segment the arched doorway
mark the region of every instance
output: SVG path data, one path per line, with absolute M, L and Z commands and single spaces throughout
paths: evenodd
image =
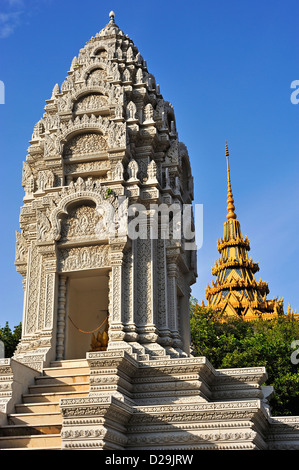
M 84 358 L 87 352 L 93 350 L 105 350 L 107 346 L 108 314 L 109 306 L 109 271 L 105 269 L 85 271 L 71 273 L 67 276 L 66 283 L 66 310 L 65 333 L 65 359 L 71 359 Z

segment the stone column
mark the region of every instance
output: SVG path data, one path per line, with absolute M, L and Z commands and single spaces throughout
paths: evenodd
M 138 339 L 138 335 L 136 331 L 136 326 L 134 322 L 134 250 L 135 240 L 132 240 L 131 246 L 127 248 L 124 254 L 123 277 L 123 317 L 125 336 L 125 340 L 129 342 L 136 342 Z
M 53 328 L 54 313 L 55 299 L 55 280 L 56 274 L 51 272 L 50 272 L 46 274 L 45 301 L 44 330 L 49 330 L 49 332 L 52 332 Z
M 32 242 L 31 244 L 28 261 L 28 271 L 26 283 L 26 288 L 24 305 L 23 322 L 23 338 L 28 337 L 36 333 L 38 326 L 38 307 L 40 290 L 39 288 L 42 275 L 42 270 L 41 257 L 38 251 L 36 243 Z
M 137 245 L 135 264 L 136 272 L 136 282 L 135 295 L 137 298 L 137 308 L 135 312 L 135 319 L 139 338 L 139 342 L 143 344 L 156 342 L 158 336 L 156 327 L 154 323 L 154 316 L 153 307 L 154 309 L 153 294 L 154 290 L 153 285 L 153 241 L 151 238 L 150 228 L 146 217 L 140 222 L 140 231 L 143 235 L 145 237 L 136 239 Z
M 177 280 L 178 274 L 177 269 L 177 264 L 178 254 L 176 249 L 169 248 L 167 254 L 167 281 L 168 303 L 168 311 L 169 327 L 173 340 L 172 347 L 180 350 L 182 346 L 182 342 L 180 338 L 178 320 L 177 290 Z
M 166 246 L 166 240 L 162 239 L 158 239 L 156 245 L 156 269 L 155 278 L 156 282 L 157 304 L 156 321 L 157 327 L 159 331 L 159 343 L 163 346 L 170 346 L 172 343 L 171 335 L 169 327 L 168 308 L 167 276 Z
M 58 293 L 58 301 L 57 324 L 57 332 L 56 355 L 56 360 L 63 360 L 65 352 L 65 336 L 66 314 L 66 302 L 67 280 L 67 275 L 60 274 L 59 278 Z
M 111 266 L 112 270 L 111 279 L 111 287 L 109 311 L 109 327 L 108 334 L 109 338 L 107 350 L 130 347 L 125 341 L 125 337 L 123 313 L 123 272 L 124 254 L 123 252 L 127 241 L 126 237 L 123 239 L 110 240 L 111 254 Z
M 39 309 L 39 325 L 41 332 L 44 348 L 48 347 L 48 351 L 45 356 L 46 363 L 56 359 L 55 350 L 52 346 L 55 342 L 54 334 L 55 336 L 56 329 L 54 323 L 57 318 L 55 314 L 56 304 L 56 297 L 55 292 L 57 288 L 57 281 L 58 277 L 57 272 L 57 264 L 56 247 L 54 242 L 44 244 L 40 244 L 38 248 L 42 258 L 43 274 L 42 291 L 40 292 Z

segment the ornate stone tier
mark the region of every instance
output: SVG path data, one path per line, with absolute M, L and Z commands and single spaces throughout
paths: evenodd
M 171 358 L 165 354 L 154 359 L 147 354 L 145 348 L 140 347 L 138 353 L 130 354 L 126 350 L 103 351 L 87 353 L 85 369 L 89 370 L 89 391 L 83 394 L 69 391 L 66 397 L 60 398 L 61 428 L 59 437 L 61 450 L 166 450 L 236 450 L 299 449 L 299 417 L 271 417 L 268 402 L 274 389 L 262 385 L 268 377 L 264 367 L 215 370 L 205 357 L 189 357 Z M 1 425 L 5 424 L 6 414 L 14 412 L 14 403 L 20 403 L 21 397 L 33 383 L 37 371 L 12 359 L 1 359 L 0 364 L 0 438 L 0 445 L 10 446 L 1 432 Z M 53 377 L 64 379 L 58 371 L 60 363 L 64 375 L 75 368 L 76 361 L 64 361 L 53 363 Z M 26 417 L 31 424 L 26 435 L 18 439 L 26 444 L 32 438 L 29 434 L 39 422 L 41 413 L 37 412 L 37 416 Z M 37 380 L 48 380 L 51 368 L 42 379 L 40 374 Z M 7 431 L 7 424 L 3 429 Z
M 60 405 L 63 417 L 62 433 L 62 449 L 147 450 L 251 450 L 256 449 L 265 450 L 271 448 L 275 441 L 274 435 L 279 424 L 288 429 L 287 423 L 270 417 L 264 389 L 261 385 L 266 379 L 265 369 L 261 367 L 239 369 L 217 370 L 203 357 L 170 359 L 166 357 L 154 360 L 130 355 L 123 351 L 88 353 L 87 358 L 90 368 L 90 390 L 88 398 L 62 399 Z M 298 448 L 298 422 L 295 423 L 296 429 L 290 430 L 284 442 L 285 448 Z M 278 449 L 282 442 L 276 441 Z

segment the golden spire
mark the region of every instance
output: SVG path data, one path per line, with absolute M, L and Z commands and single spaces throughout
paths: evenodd
M 227 219 L 224 223 L 224 237 L 217 241 L 217 249 L 220 254 L 219 259 L 212 268 L 212 274 L 216 277 L 216 281 L 212 280 L 211 287 L 207 284 L 205 295 L 208 302 L 208 307 L 220 312 L 224 314 L 223 321 L 228 317 L 236 315 L 242 317 L 245 321 L 260 318 L 264 319 L 278 316 L 283 307 L 282 302 L 276 299 L 272 301 L 267 300 L 267 295 L 269 291 L 268 283 L 261 280 L 257 282 L 254 274 L 259 270 L 258 263 L 254 263 L 247 253 L 250 249 L 248 237 L 243 238 L 241 233 L 240 224 L 235 213 L 234 201 L 232 193 L 230 175 L 228 146 L 226 142 L 227 176 L 228 189 L 227 196 Z
M 229 158 L 229 154 L 227 142 L 226 143 L 226 149 L 227 169 L 227 181 L 228 185 L 227 204 L 227 212 L 228 210 L 227 216 L 226 216 L 228 220 L 231 219 L 236 219 L 236 215 L 234 211 L 235 209 L 233 196 L 231 186 L 230 176 L 229 161 L 228 156 Z

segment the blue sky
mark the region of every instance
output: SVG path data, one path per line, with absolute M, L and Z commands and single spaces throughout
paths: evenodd
M 248 235 L 251 243 L 250 256 L 261 265 L 257 277 L 269 282 L 270 293 L 268 297 L 284 297 L 286 308 L 289 301 L 294 309 L 299 309 L 298 267 L 299 255 L 298 233 L 299 229 L 298 153 L 299 149 L 299 105 L 291 104 L 291 82 L 299 78 L 298 26 L 299 4 L 297 0 L 216 0 L 144 2 L 140 1 L 50 0 L 0 0 L 0 79 L 5 85 L 5 104 L 0 104 L 1 184 L 1 216 L 0 327 L 8 320 L 11 328 L 22 320 L 23 296 L 22 279 L 15 269 L 15 232 L 19 227 L 19 213 L 23 195 L 21 184 L 22 163 L 25 159 L 34 124 L 42 117 L 45 100 L 50 98 L 54 84 L 63 82 L 73 58 L 84 44 L 108 23 L 110 10 L 115 10 L 115 22 L 134 42 L 147 62 L 149 71 L 155 76 L 164 98 L 173 103 L 180 140 L 188 147 L 195 183 L 195 203 L 204 204 L 203 246 L 198 252 L 198 280 L 192 291 L 195 298 L 203 299 L 206 285 L 212 281 L 211 268 L 218 256 L 216 242 L 222 235 L 226 212 L 226 177 L 225 140 L 229 144 L 232 185 L 237 215 L 244 235 Z

